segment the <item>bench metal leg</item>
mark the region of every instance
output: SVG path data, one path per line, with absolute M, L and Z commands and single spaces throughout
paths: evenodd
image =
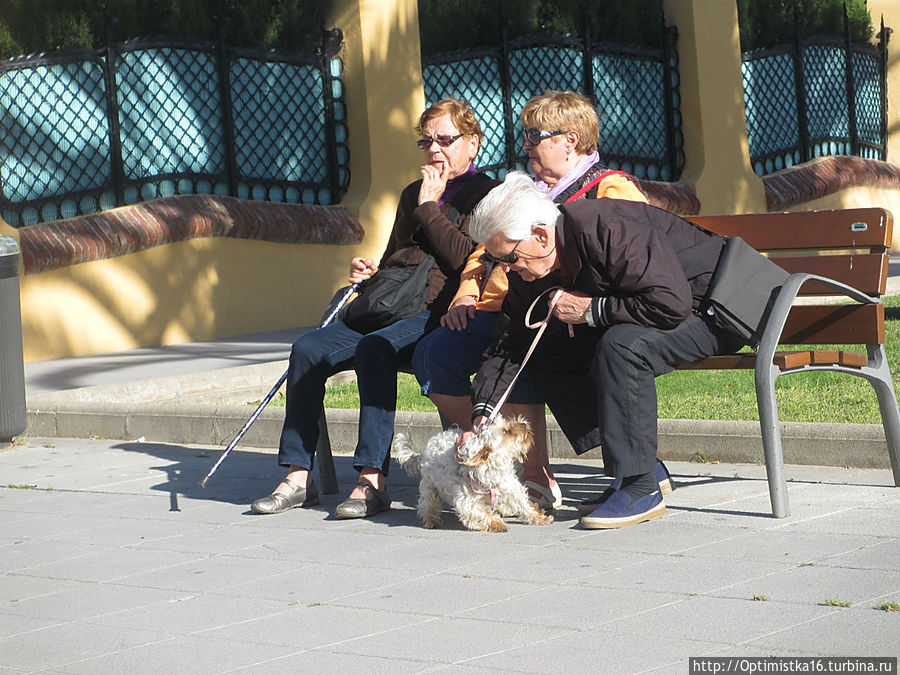
M 320 411 L 319 424 L 319 437 L 316 448 L 316 459 L 319 469 L 319 477 L 323 494 L 332 494 L 337 493 L 339 489 L 333 459 L 332 452 L 324 409 Z
M 873 364 L 866 379 L 871 383 L 876 393 L 894 478 L 894 485 L 900 487 L 900 413 L 883 344 L 875 348 L 869 347 L 870 364 Z
M 767 471 L 770 500 L 774 517 L 779 518 L 789 517 L 790 513 L 785 474 L 780 424 L 775 395 L 774 383 L 777 376 L 776 368 L 767 363 L 756 369 L 756 390 L 762 440 Z

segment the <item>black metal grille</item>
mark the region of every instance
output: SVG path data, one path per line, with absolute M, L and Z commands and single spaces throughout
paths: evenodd
M 229 50 L 225 44 L 190 44 L 144 40 L 114 45 L 96 52 L 60 53 L 15 59 L 0 64 L 0 126 L 3 156 L 0 160 L 0 203 L 3 218 L 14 227 L 89 213 L 139 201 L 178 194 L 217 193 L 258 200 L 326 204 L 339 202 L 349 182 L 349 158 L 341 63 L 333 45 L 324 56 Z M 331 45 L 340 44 L 333 33 L 326 36 Z
M 97 210 L 102 192 L 111 177 L 108 122 L 104 111 L 105 91 L 103 61 L 98 57 L 81 63 L 56 63 L 49 61 L 31 68 L 0 71 L 0 106 L 3 110 L 0 125 L 3 155 L 0 173 L 5 199 L 23 204 L 22 216 L 33 222 L 78 214 L 85 208 Z M 42 203 L 42 197 L 47 194 L 66 195 L 56 203 Z M 66 139 L 79 137 L 80 143 L 67 143 Z
M 610 167 L 623 169 L 643 178 L 662 180 L 678 180 L 684 161 L 678 93 L 677 55 L 675 51 L 676 32 L 670 28 L 666 33 L 667 43 L 663 49 L 642 49 L 557 35 L 525 36 L 493 48 L 467 50 L 424 58 L 423 76 L 427 102 L 434 102 L 446 96 L 464 98 L 472 104 L 485 130 L 485 139 L 479 158 L 479 166 L 492 175 L 501 176 L 510 168 L 524 168 L 526 158 L 522 152 L 522 129 L 518 114 L 528 99 L 549 89 L 578 91 L 593 98 L 598 104 L 601 125 L 598 145 L 601 156 Z
M 757 175 L 765 175 L 817 157 L 845 154 L 883 160 L 886 156 L 885 138 L 886 134 L 885 74 L 886 42 L 882 41 L 878 47 L 867 45 L 852 45 L 846 40 L 816 37 L 769 49 L 744 54 L 742 61 L 743 88 L 751 162 Z

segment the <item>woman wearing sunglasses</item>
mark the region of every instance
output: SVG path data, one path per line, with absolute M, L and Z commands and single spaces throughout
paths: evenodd
M 358 256 L 351 261 L 349 282 L 360 283 L 384 267 L 415 267 L 430 255 L 436 260 L 428 273 L 427 300 L 419 313 L 363 336 L 341 320 L 300 337 L 292 346 L 289 365 L 285 419 L 279 445 L 279 465 L 289 468 L 286 476 L 271 494 L 256 500 L 251 507 L 256 513 L 275 514 L 295 507 L 317 505 L 320 497 L 310 475 L 319 433 L 318 422 L 327 377 L 339 371 L 355 369 L 360 397 L 358 440 L 354 455 L 354 466 L 360 473 L 359 483 L 334 512 L 337 518 L 362 518 L 391 508 L 386 483 L 396 407 L 398 364 L 408 360 L 417 341 L 439 322 L 458 286 L 459 274 L 474 245 L 468 233 L 470 214 L 478 202 L 498 182 L 476 171 L 473 164 L 483 136 L 478 120 L 467 104 L 450 98 L 431 105 L 420 117 L 416 129 L 421 136 L 416 145 L 425 153 L 420 179 L 403 189 L 386 249 L 379 262 Z
M 429 396 L 447 420 L 463 429 L 471 428 L 472 405 L 469 378 L 479 367 L 483 352 L 489 345 L 507 287 L 507 278 L 498 263 L 512 261 L 492 259 L 481 244 L 469 258 L 462 273 L 461 284 L 448 312 L 441 319 L 441 327 L 421 340 L 413 357 L 413 367 L 424 394 Z M 536 185 L 557 203 L 603 197 L 644 202 L 648 201 L 631 176 L 620 171 L 610 171 L 600 160 L 597 147 L 599 119 L 588 98 L 571 91 L 548 91 L 527 101 L 520 117 L 524 128 L 523 150 L 527 153 Z M 544 404 L 528 382 L 526 370 L 519 379 L 504 408 L 504 414 L 522 414 L 530 421 L 534 435 L 534 446 L 526 461 L 522 478 L 535 502 L 543 508 L 556 508 L 562 504 L 562 494 L 549 465 Z M 563 330 L 561 324 L 549 329 Z

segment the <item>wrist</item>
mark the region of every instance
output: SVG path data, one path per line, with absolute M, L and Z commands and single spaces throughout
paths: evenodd
M 585 310 L 583 317 L 586 323 L 591 327 L 595 327 L 604 325 L 602 317 L 605 301 L 605 297 L 601 296 L 593 297 Z

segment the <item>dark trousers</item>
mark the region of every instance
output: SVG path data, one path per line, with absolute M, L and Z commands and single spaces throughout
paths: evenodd
M 414 316 L 397 322 L 383 329 L 364 335 L 352 330 L 340 321 L 302 336 L 292 346 L 287 379 L 285 420 L 279 444 L 279 462 L 282 466 L 297 465 L 311 470 L 319 434 L 318 420 L 323 404 L 326 379 L 331 375 L 344 370 L 355 369 L 360 397 L 358 440 L 354 455 L 354 467 L 378 467 L 387 476 L 393 435 L 397 394 L 397 372 L 399 364 L 409 360 L 415 345 L 425 332 L 431 313 L 426 310 Z
M 618 324 L 605 329 L 584 329 L 577 331 L 575 339 L 554 336 L 553 344 L 544 346 L 541 353 L 547 357 L 527 365 L 532 381 L 542 394 L 571 444 L 579 454 L 599 445 L 602 449 L 605 474 L 624 477 L 646 473 L 653 469 L 657 454 L 657 397 L 655 378 L 672 371 L 680 364 L 714 355 L 733 353 L 744 344 L 739 338 L 711 326 L 693 315 L 673 330 L 663 330 L 632 324 Z

